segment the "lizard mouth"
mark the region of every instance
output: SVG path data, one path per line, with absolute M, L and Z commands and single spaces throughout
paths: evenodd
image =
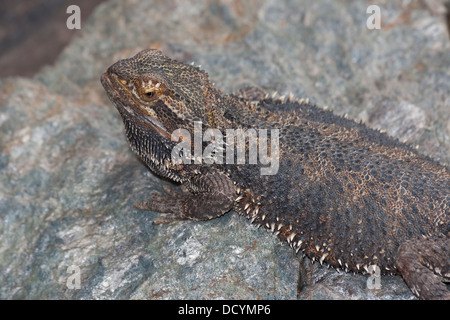
M 122 83 L 116 74 L 105 72 L 101 77 L 101 82 L 110 99 L 119 111 L 121 114 L 126 113 L 133 117 L 137 117 L 147 127 L 151 130 L 159 134 L 165 138 L 170 139 L 171 135 L 166 128 L 156 117 L 156 115 L 153 110 L 149 108 L 141 107 L 141 103 L 137 101 L 132 95 L 128 86 Z

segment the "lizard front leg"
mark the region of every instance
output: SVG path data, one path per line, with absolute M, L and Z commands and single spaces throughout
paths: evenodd
M 211 171 L 206 173 L 195 176 L 182 186 L 188 191 L 181 193 L 171 191 L 163 195 L 159 193 L 153 193 L 151 201 L 140 201 L 135 203 L 135 208 L 143 210 L 148 210 L 163 213 L 154 220 L 153 224 L 163 224 L 181 220 L 208 220 L 219 217 L 232 209 L 236 194 L 234 185 L 230 178 L 221 172 L 215 171 Z

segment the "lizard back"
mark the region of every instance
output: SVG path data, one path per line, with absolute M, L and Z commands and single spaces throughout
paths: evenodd
M 280 166 L 277 175 L 260 176 L 256 167 L 248 166 L 244 169 L 230 170 L 231 179 L 239 182 L 242 198 L 236 207 L 239 212 L 274 232 L 280 238 L 289 242 L 292 247 L 321 262 L 350 271 L 361 271 L 372 265 L 378 265 L 384 274 L 395 272 L 394 257 L 399 246 L 404 240 L 438 234 L 449 235 L 450 187 L 450 175 L 448 169 L 431 159 L 418 153 L 415 149 L 363 124 L 344 118 L 305 102 L 282 102 L 269 99 L 253 105 L 240 101 L 247 106 L 239 110 L 240 125 L 249 128 L 257 126 L 280 128 Z

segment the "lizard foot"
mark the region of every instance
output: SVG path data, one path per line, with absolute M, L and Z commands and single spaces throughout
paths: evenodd
M 181 220 L 185 220 L 182 215 L 184 203 L 187 201 L 181 194 L 176 195 L 176 192 L 172 190 L 164 190 L 169 191 L 167 196 L 157 192 L 151 194 L 151 200 L 138 201 L 134 205 L 135 208 L 141 210 L 148 210 L 158 212 L 162 214 L 153 220 L 153 224 L 165 224 L 176 221 Z
M 232 181 L 224 174 L 215 172 L 203 175 L 195 180 L 191 181 L 191 188 L 186 188 L 182 184 L 181 189 L 181 193 L 170 187 L 165 187 L 166 194 L 162 194 L 157 192 L 151 193 L 151 201 L 140 201 L 135 203 L 135 208 L 142 210 L 151 210 L 162 214 L 154 220 L 153 224 L 164 224 L 181 220 L 196 220 L 196 221 L 213 219 L 222 215 L 232 209 L 236 193 Z

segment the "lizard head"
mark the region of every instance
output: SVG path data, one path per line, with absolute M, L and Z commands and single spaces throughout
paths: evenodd
M 205 127 L 218 127 L 223 115 L 221 105 L 223 101 L 221 92 L 209 83 L 207 73 L 192 65 L 187 65 L 171 59 L 158 50 L 147 49 L 128 59 L 121 60 L 112 65 L 101 77 L 101 82 L 108 96 L 119 112 L 124 122 L 127 136 L 132 148 L 153 171 L 172 180 L 181 181 L 180 173 L 195 169 L 171 165 L 171 151 L 176 143 L 172 139 L 172 133 L 177 129 L 186 129 L 192 134 L 195 121 L 201 121 Z
M 210 85 L 207 73 L 194 66 L 181 63 L 166 56 L 160 51 L 153 49 L 146 49 L 128 59 L 121 60 L 112 65 L 101 77 L 101 81 L 109 97 L 124 118 L 128 118 L 165 138 L 170 138 L 170 134 L 177 128 L 191 128 L 194 121 L 203 121 L 211 124 L 212 115 L 205 110 L 211 95 L 207 95 L 209 90 L 217 90 Z

